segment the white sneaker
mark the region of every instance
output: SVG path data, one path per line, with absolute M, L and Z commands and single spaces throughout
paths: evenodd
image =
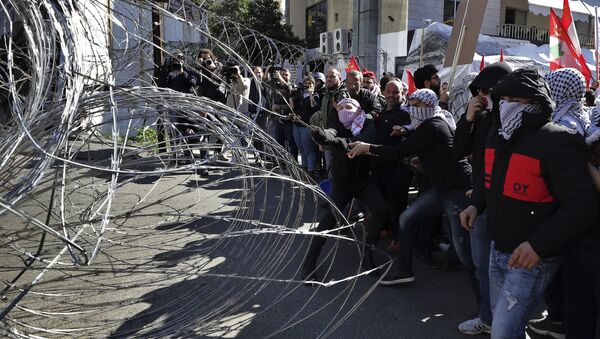
M 484 323 L 482 321 L 478 316 L 477 318 L 471 319 L 459 324 L 458 329 L 464 334 L 475 335 L 485 333 L 491 334 L 491 326 Z

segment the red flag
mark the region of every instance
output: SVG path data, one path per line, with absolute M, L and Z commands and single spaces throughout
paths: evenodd
M 484 62 L 485 55 L 482 55 L 482 57 L 480 65 L 480 71 L 482 71 L 485 67 L 485 60 Z
M 550 9 L 550 25 L 549 29 L 550 35 L 550 50 L 549 54 L 550 58 L 550 71 L 566 67 L 571 67 L 579 70 L 584 76 L 589 84 L 591 77 L 591 72 L 588 67 L 585 58 L 583 57 L 568 4 L 568 0 L 565 0 L 562 22 L 557 16 L 553 9 Z
M 360 72 L 360 68 L 356 59 L 354 56 L 355 55 L 352 55 L 347 66 L 345 70 L 347 74 L 348 73 L 352 71 L 355 70 Z
M 500 62 L 503 62 L 504 61 L 504 57 L 503 48 L 501 48 L 500 53 Z
M 408 96 L 409 96 L 414 92 L 417 90 L 417 89 L 414 82 L 414 78 L 412 74 L 409 70 L 406 70 L 407 76 L 408 92 Z

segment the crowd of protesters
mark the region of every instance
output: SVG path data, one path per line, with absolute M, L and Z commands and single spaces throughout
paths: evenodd
M 344 82 L 338 69 L 330 69 L 325 73 L 305 74 L 299 87 L 291 82 L 289 69 L 254 67 L 252 81 L 241 76 L 239 68 L 235 70 L 229 99 L 220 89 L 214 73 L 221 66 L 209 50 L 202 50 L 198 57 L 199 70 L 184 70 L 182 66 L 173 66 L 161 81 L 162 85 L 185 93 L 196 87 L 198 94 L 228 104 L 253 119 L 290 153 L 315 180 L 331 179 L 330 197 L 339 210 L 344 210 L 355 198 L 367 211 L 366 243 L 374 246 L 382 235 L 390 234 L 392 239 L 388 250 L 396 255 L 395 268 L 379 282 L 385 286 L 414 283 L 413 256 L 432 268 L 465 269 L 478 307 L 477 316 L 457 326 L 465 334 L 491 333 L 492 338 L 524 338 L 527 325 L 533 332 L 558 338 L 595 338 L 600 306 L 600 228 L 598 208 L 600 187 L 600 99 L 597 81 L 588 86 L 583 75 L 575 69 L 565 68 L 543 75 L 536 69 L 525 68 L 513 70 L 503 62 L 489 65 L 480 72 L 465 75 L 448 91 L 435 66 L 428 64 L 414 72 L 416 91 L 408 95 L 408 85 L 388 73 L 378 82 L 373 72 L 348 71 Z M 320 236 L 312 240 L 302 268 L 302 279 L 309 282 L 319 280 L 319 254 L 326 241 Z M 431 255 L 433 243 L 443 237 L 445 227 L 450 240 L 442 263 Z M 338 221 L 332 211 L 326 210 L 316 231 L 335 229 Z M 548 317 L 532 320 L 528 318 L 543 298 L 548 308 Z M 376 265 L 372 253 L 367 250 L 362 265 L 369 269 Z M 409 205 L 409 189 L 412 185 L 418 189 L 418 196 Z

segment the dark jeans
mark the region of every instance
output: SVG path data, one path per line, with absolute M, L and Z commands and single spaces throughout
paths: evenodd
M 408 200 L 408 190 L 413 177 L 413 173 L 409 171 L 402 165 L 395 165 L 386 166 L 383 164 L 373 169 L 373 174 L 388 206 L 388 212 L 383 225 L 390 227 L 392 231 L 394 240 L 398 241 L 399 218 L 401 214 L 407 208 Z
M 293 125 L 291 121 L 284 121 L 280 119 L 273 119 L 271 122 L 271 134 L 276 141 L 286 149 L 287 149 L 292 156 L 297 162 L 298 154 L 298 149 L 295 142 L 293 132 Z
M 359 199 L 372 214 L 372 219 L 368 228 L 366 240 L 368 244 L 376 245 L 379 235 L 379 231 L 387 212 L 386 204 L 382 194 L 376 184 L 374 178 L 370 177 L 363 182 L 355 182 L 344 185 L 339 183 L 334 184 L 332 188 L 331 197 L 335 205 L 339 210 L 343 211 L 346 205 L 354 198 Z M 315 236 L 311 241 L 310 247 L 304 264 L 309 267 L 316 265 L 318 257 L 326 241 L 326 237 Z M 318 232 L 324 232 L 332 229 L 337 226 L 337 220 L 332 210 L 328 210 L 321 220 L 316 230 Z
M 600 249 L 598 244 L 586 243 L 575 247 L 564 256 L 562 268 L 564 273 L 564 286 L 566 297 L 566 306 L 565 319 L 567 327 L 567 338 L 596 338 L 596 327 L 599 314 L 600 300 Z
M 400 251 L 398 254 L 398 259 L 399 271 L 403 273 L 412 273 L 412 259 L 413 255 L 415 227 L 418 221 L 431 214 L 445 212 L 448 219 L 452 239 L 457 255 L 459 259 L 467 269 L 474 271 L 470 250 L 470 241 L 469 232 L 461 227 L 459 215 L 462 210 L 467 206 L 468 200 L 465 195 L 466 189 L 460 189 L 445 191 L 440 191 L 434 188 L 430 188 L 418 197 L 411 206 L 402 213 L 399 219 L 399 239 Z

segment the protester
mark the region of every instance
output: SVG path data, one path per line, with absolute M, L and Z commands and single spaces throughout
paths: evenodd
M 273 75 L 270 83 L 271 89 L 272 110 L 283 117 L 277 117 L 271 116 L 270 127 L 271 136 L 282 146 L 287 149 L 295 160 L 298 156 L 298 149 L 294 140 L 293 127 L 290 117 L 292 110 L 290 103 L 292 99 L 292 87 L 290 83 L 290 74 L 289 69 L 281 68 L 283 69 L 277 69 L 272 72 Z
M 304 90 L 295 97 L 293 103 L 295 113 L 294 118 L 295 122 L 293 127 L 294 139 L 301 154 L 302 166 L 312 178 L 318 179 L 317 170 L 318 148 L 312 139 L 309 130 L 306 126 L 309 122 L 311 116 L 321 108 L 321 100 L 319 96 L 315 91 L 315 80 L 310 76 L 303 79 Z
M 492 240 L 490 259 L 490 295 L 493 314 L 492 327 L 492 338 L 524 338 L 527 320 L 558 267 L 558 255 L 589 227 L 597 216 L 597 199 L 587 167 L 585 146 L 581 138 L 550 122 L 553 105 L 547 83 L 537 70 L 525 68 L 514 71 L 494 87 L 492 97 L 500 97 L 498 128 L 491 128 L 486 142 L 484 178 L 478 179 L 471 200 L 472 204 L 461 213 L 463 227 L 472 228 L 478 214 L 485 209 L 487 226 Z
M 460 84 L 452 90 L 450 106 L 454 108 L 453 115 L 459 117 L 453 145 L 453 151 L 457 157 L 471 156 L 472 172 L 472 179 L 474 183 L 484 174 L 484 165 L 485 141 L 491 127 L 493 116 L 498 111 L 493 111 L 493 103 L 490 93 L 497 83 L 512 71 L 508 65 L 502 62 L 498 62 L 485 67 L 479 74 L 473 73 L 464 77 Z M 492 321 L 489 288 L 489 272 L 490 240 L 485 218 L 482 213 L 476 220 L 474 225 L 470 228 L 471 250 L 474 265 L 476 270 L 474 273 L 477 283 L 478 316 L 459 324 L 459 329 L 462 333 L 469 334 L 490 333 Z M 470 97 L 465 103 L 462 89 L 467 90 Z
M 408 159 L 392 160 L 379 157 L 373 157 L 372 172 L 376 180 L 380 190 L 383 194 L 388 206 L 388 213 L 384 225 L 384 229 L 388 226 L 393 236 L 393 240 L 390 244 L 389 249 L 392 252 L 397 252 L 399 241 L 398 237 L 399 217 L 406 208 L 408 203 L 408 190 L 413 177 L 413 173 L 405 163 Z M 386 145 L 395 145 L 401 142 L 405 138 L 398 131 L 402 129 L 402 126 L 410 124 L 411 120 L 409 114 L 400 106 L 404 99 L 402 95 L 402 86 L 398 79 L 387 82 L 384 92 L 387 106 L 376 121 L 377 134 L 375 140 L 375 144 Z
M 380 85 L 377 83 L 375 73 L 371 71 L 364 71 L 362 74 L 363 79 L 362 84 L 363 88 L 364 88 L 370 91 L 374 96 L 378 97 L 382 94 Z
M 315 92 L 320 96 L 318 97 L 323 98 L 324 95 L 326 90 L 326 79 L 324 74 L 320 72 L 315 72 L 314 74 L 313 72 L 313 77 L 315 80 Z
M 322 99 L 321 105 L 321 109 L 313 114 L 310 119 L 310 125 L 319 126 L 325 128 L 329 128 L 328 121 L 336 121 L 337 115 L 336 103 L 345 98 L 351 97 L 346 88 L 342 83 L 340 74 L 337 69 L 330 69 L 327 73 L 325 94 Z M 326 165 L 326 171 L 329 172 L 331 164 L 331 157 L 332 155 L 330 151 L 320 147 L 320 148 L 324 153 Z
M 590 284 L 583 283 L 575 280 L 591 278 L 593 282 L 593 275 L 585 273 L 585 267 L 578 253 L 581 246 L 579 241 L 571 245 L 561 259 L 557 273 L 544 292 L 544 298 L 548 308 L 548 313 L 546 317 L 529 321 L 528 326 L 533 332 L 557 337 L 564 336 L 570 333 L 569 337 L 582 338 L 595 332 L 596 325 L 595 316 L 590 319 L 591 312 L 582 312 L 578 310 L 581 306 L 588 310 L 594 307 L 586 307 L 595 298 L 589 298 L 591 293 L 581 293 L 581 291 L 588 289 Z M 551 72 L 546 76 L 552 96 L 556 103 L 556 108 L 552 114 L 552 121 L 574 131 L 585 138 L 596 127 L 590 123 L 588 111 L 583 107 L 582 100 L 586 93 L 586 79 L 578 70 L 571 68 L 564 68 Z M 596 232 L 591 231 L 587 238 L 594 238 Z
M 416 128 L 401 142 L 397 145 L 373 145 L 363 142 L 356 142 L 351 144 L 352 150 L 347 155 L 352 159 L 365 153 L 369 153 L 393 160 L 398 160 L 407 157 L 418 156 L 424 171 L 431 180 L 433 186 L 419 196 L 415 202 L 405 211 L 401 214 L 399 222 L 399 234 L 400 250 L 397 256 L 397 262 L 398 270 L 389 274 L 379 283 L 383 285 L 395 285 L 414 281 L 415 277 L 412 268 L 413 246 L 413 234 L 416 222 L 424 216 L 436 213 L 441 214 L 443 210 L 447 215 L 453 241 L 458 257 L 465 266 L 472 266 L 470 254 L 468 232 L 460 227 L 459 214 L 462 206 L 466 206 L 467 200 L 465 193 L 471 186 L 471 168 L 466 159 L 457 159 L 452 152 L 452 143 L 454 131 L 438 104 L 437 95 L 429 89 L 421 89 L 412 94 L 409 100 L 409 114 L 413 124 Z M 404 133 L 403 129 L 399 129 L 399 133 Z
M 437 69 L 434 65 L 428 64 L 418 69 L 414 73 L 414 80 L 416 88 L 420 89 L 425 88 L 431 89 L 439 98 L 439 106 L 443 109 L 448 110 L 448 105 L 449 95 L 447 91 L 442 91 L 440 78 L 437 73 L 439 73 Z
M 363 80 L 361 72 L 355 70 L 347 73 L 346 84 L 348 92 L 353 99 L 357 100 L 365 112 L 372 115 L 376 120 L 381 111 L 381 104 L 377 96 L 372 93 L 368 90 L 362 87 L 362 82 Z
M 337 210 L 343 210 L 352 198 L 356 198 L 363 203 L 372 214 L 371 226 L 367 228 L 366 243 L 375 244 L 378 238 L 379 229 L 382 225 L 387 212 L 387 208 L 383 197 L 370 173 L 371 167 L 371 158 L 367 156 L 358 156 L 352 159 L 347 158 L 348 146 L 351 142 L 359 141 L 374 142 L 376 131 L 372 117 L 364 112 L 356 100 L 349 98 L 342 98 L 336 105 L 337 116 L 329 120 L 327 130 L 319 126 L 311 126 L 311 134 L 317 143 L 330 149 L 332 154 L 331 166 L 332 186 L 331 197 Z M 327 238 L 317 236 L 312 239 L 302 270 L 303 280 L 314 280 L 319 279 L 316 273 L 318 257 Z M 328 210 L 321 220 L 316 231 L 321 232 L 335 228 L 338 221 L 332 211 Z M 370 249 L 362 262 L 369 267 L 374 267 L 374 262 Z

